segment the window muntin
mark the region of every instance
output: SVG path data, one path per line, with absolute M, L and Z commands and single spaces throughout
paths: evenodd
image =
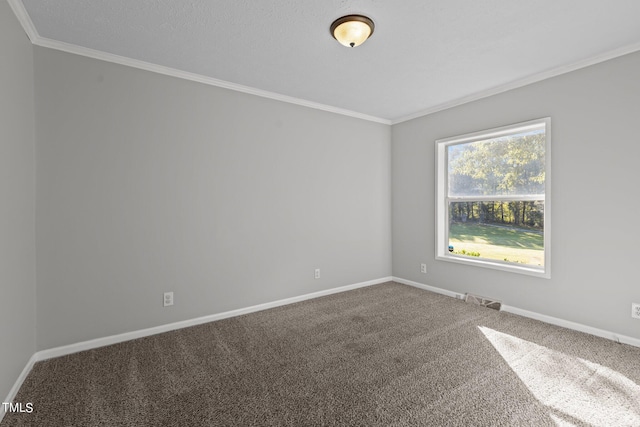
M 436 259 L 470 264 L 545 277 L 549 278 L 549 222 L 550 120 L 547 118 L 436 141 L 437 159 L 437 174 Z

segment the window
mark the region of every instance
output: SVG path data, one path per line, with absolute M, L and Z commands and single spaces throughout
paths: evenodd
M 436 259 L 533 275 L 550 278 L 550 227 L 550 119 L 546 118 L 436 141 L 437 177 L 436 200 Z

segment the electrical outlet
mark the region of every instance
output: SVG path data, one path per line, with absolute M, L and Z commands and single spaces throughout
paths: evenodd
M 314 273 L 314 277 L 315 279 L 319 279 L 320 277 L 320 269 L 315 269 Z
M 634 318 L 640 319 L 640 304 L 638 303 L 632 303 L 632 312 L 631 316 Z
M 174 297 L 173 292 L 165 292 L 164 294 L 163 305 L 164 307 L 171 306 L 174 304 Z
M 427 267 L 426 263 L 421 263 L 420 268 L 421 273 L 422 273 L 426 274 L 427 272 Z

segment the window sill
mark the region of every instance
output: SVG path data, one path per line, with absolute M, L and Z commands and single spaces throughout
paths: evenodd
M 504 271 L 512 273 L 528 275 L 541 278 L 550 279 L 550 272 L 548 268 L 520 265 L 515 265 L 512 263 L 501 262 L 496 260 L 480 259 L 475 259 L 471 257 L 467 257 L 454 255 L 437 255 L 435 260 L 450 262 L 472 266 Z

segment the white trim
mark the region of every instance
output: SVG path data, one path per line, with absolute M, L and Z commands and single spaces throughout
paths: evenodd
M 627 336 L 593 327 L 570 321 L 526 310 L 503 304 L 501 304 L 501 311 L 533 319 L 558 326 L 611 340 L 640 348 L 640 339 Z M 420 283 L 393 276 L 392 279 L 395 282 L 412 286 L 455 298 L 462 299 L 464 294 Z
M 501 310 L 506 312 L 533 319 L 558 326 L 589 334 L 637 347 L 640 347 L 640 339 L 635 338 L 600 329 L 593 327 L 570 321 L 534 312 L 502 304 Z
M 532 194 L 528 195 L 518 194 L 512 195 L 494 195 L 486 196 L 482 195 L 462 196 L 447 196 L 448 201 L 468 201 L 472 202 L 489 201 L 545 201 L 546 198 L 544 194 Z
M 544 279 L 550 279 L 549 270 L 548 268 L 546 272 L 541 268 L 534 266 L 529 266 L 529 267 L 514 263 L 497 260 L 492 260 L 485 258 L 467 257 L 453 254 L 448 255 L 439 255 L 435 257 L 436 260 L 460 264 L 463 265 L 475 267 L 492 269 L 509 273 L 521 274 Z
M 287 103 L 301 106 L 387 125 L 392 124 L 389 120 L 341 108 L 280 94 L 234 83 L 198 74 L 138 60 L 75 45 L 42 37 L 38 37 L 33 43 L 35 45 L 113 63 L 195 82 L 257 96 Z
M 193 326 L 242 315 L 320 297 L 387 282 L 392 280 L 391 276 L 321 291 L 238 309 L 192 319 L 177 322 L 135 331 L 95 339 L 40 351 L 35 354 L 36 361 L 40 361 L 114 344 Z
M 219 87 L 316 109 L 365 120 L 388 125 L 394 125 L 495 95 L 590 66 L 640 50 L 640 43 L 635 43 L 593 56 L 589 58 L 539 73 L 444 103 L 404 116 L 394 119 L 386 119 L 344 109 L 258 89 L 183 71 L 107 53 L 42 37 L 38 33 L 21 0 L 7 0 L 32 43 L 41 46 L 128 66 Z
M 30 359 L 14 384 L 4 402 L 12 402 L 36 362 L 118 343 L 197 325 L 260 311 L 320 297 L 392 281 L 392 277 L 381 278 L 330 289 L 315 292 L 248 307 L 164 325 L 86 341 L 36 352 Z M 5 414 L 4 409 L 0 409 L 0 423 Z
M 21 386 L 36 362 L 117 343 L 174 330 L 250 313 L 315 298 L 392 281 L 432 292 L 459 299 L 463 298 L 464 294 L 394 276 L 392 276 L 312 293 L 221 313 L 132 332 L 87 341 L 37 352 L 31 357 L 10 391 L 4 402 L 12 402 Z M 501 310 L 507 312 L 551 324 L 601 337 L 640 348 L 640 339 L 622 335 L 573 322 L 502 304 Z M 5 414 L 4 408 L 0 412 L 0 423 Z
M 33 367 L 37 360 L 37 352 L 31 356 L 23 370 L 10 390 L 6 398 L 1 402 L 13 402 L 20 388 L 28 375 L 31 371 Z M 6 413 L 4 409 L 4 405 L 0 409 L 0 423 Z
M 13 11 L 28 37 L 33 44 L 36 40 L 40 38 L 40 37 L 36 29 L 21 0 L 7 0 L 9 5 Z
M 391 120 L 391 125 L 394 125 L 438 112 L 485 98 L 545 80 L 587 67 L 635 52 L 640 50 L 640 42 L 638 42 L 590 57 L 579 61 L 542 72 L 520 79 L 463 97 L 434 106 L 424 110 Z
M 401 278 L 393 276 L 392 279 L 395 282 L 407 285 L 429 291 L 451 297 L 458 299 L 462 299 L 465 295 L 459 293 L 440 288 Z
M 548 126 L 547 122 L 549 118 L 536 119 L 518 123 L 506 125 L 498 127 L 481 130 L 445 138 L 438 139 L 436 143 L 443 143 L 447 145 L 465 144 L 475 142 L 498 138 L 505 136 L 519 135 L 526 134 L 530 131 L 545 131 Z
M 546 117 L 528 121 L 435 140 L 435 192 L 436 196 L 435 211 L 435 259 L 437 260 L 528 275 L 550 280 L 551 272 L 551 178 L 551 117 Z M 464 257 L 447 252 L 450 225 L 448 207 L 451 201 L 478 201 L 491 200 L 545 200 L 543 222 L 544 220 L 544 266 L 523 265 L 484 258 Z M 453 197 L 448 194 L 449 182 L 448 165 L 449 161 L 447 147 L 460 144 L 466 144 L 511 134 L 512 135 L 521 134 L 524 130 L 544 129 L 545 141 L 545 195 L 476 196 L 470 196 Z
M 43 47 L 117 64 L 178 78 L 248 94 L 310 108 L 387 125 L 391 124 L 390 120 L 332 106 L 259 89 L 230 82 L 202 75 L 134 59 L 43 37 L 39 35 L 21 0 L 8 0 L 13 10 L 33 44 Z

